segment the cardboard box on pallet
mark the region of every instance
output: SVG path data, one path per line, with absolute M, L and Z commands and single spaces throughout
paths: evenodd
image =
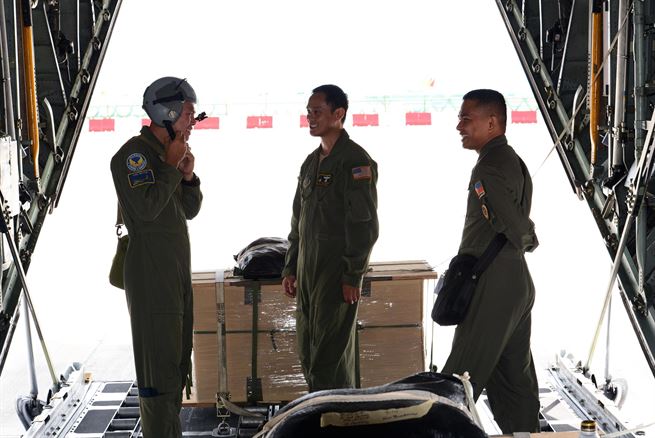
M 419 326 L 413 327 L 391 327 L 382 327 L 365 328 L 358 330 L 359 342 L 359 350 L 360 384 L 363 388 L 385 384 L 402 378 L 425 369 L 423 329 Z
M 215 278 L 214 272 L 193 273 L 194 293 L 194 364 L 195 400 L 200 403 L 213 403 L 218 389 L 218 335 L 220 308 L 224 309 L 223 329 L 226 355 L 224 371 L 231 400 L 235 402 L 257 401 L 274 402 L 293 400 L 307 391 L 297 354 L 295 332 L 295 301 L 282 293 L 280 280 L 252 281 L 230 276 L 230 270 Z M 427 280 L 436 278 L 436 273 L 424 262 L 403 262 L 373 263 L 365 281 L 358 313 L 358 326 L 360 383 L 362 387 L 381 385 L 425 369 L 423 317 Z M 218 284 L 223 287 L 224 302 L 217 305 L 216 301 Z

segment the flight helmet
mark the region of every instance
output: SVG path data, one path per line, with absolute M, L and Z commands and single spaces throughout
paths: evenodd
M 196 103 L 196 96 L 195 92 L 185 79 L 181 79 L 176 77 L 163 77 L 156 80 L 146 88 L 143 97 L 143 103 L 142 107 L 152 121 L 157 125 L 168 128 L 178 120 L 181 114 L 184 102 Z

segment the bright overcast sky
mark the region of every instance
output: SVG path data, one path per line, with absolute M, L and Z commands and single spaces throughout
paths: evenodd
M 509 95 L 527 96 L 531 95 L 495 3 L 489 0 L 436 1 L 432 0 L 377 1 L 371 0 L 335 0 L 328 3 L 257 0 L 139 0 L 123 2 L 98 87 L 95 104 L 139 102 L 144 87 L 155 78 L 165 75 L 187 77 L 204 103 L 246 99 L 264 95 L 283 97 L 306 92 L 318 84 L 329 82 L 342 86 L 351 96 L 417 92 L 425 92 L 448 95 L 459 94 L 472 88 L 495 87 Z

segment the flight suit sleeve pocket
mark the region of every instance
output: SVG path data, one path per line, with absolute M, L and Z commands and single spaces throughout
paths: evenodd
M 371 220 L 372 216 L 369 203 L 366 194 L 361 190 L 348 192 L 347 199 L 347 206 L 352 222 L 366 222 Z

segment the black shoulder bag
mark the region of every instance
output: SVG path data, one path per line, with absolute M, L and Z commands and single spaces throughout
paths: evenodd
M 256 280 L 274 278 L 280 278 L 285 264 L 285 257 L 289 247 L 289 241 L 285 239 L 276 237 L 266 237 L 255 240 L 239 252 L 234 258 L 237 263 L 233 271 L 235 275 L 241 276 L 245 279 L 252 279 Z
M 440 279 L 436 288 L 437 298 L 431 313 L 432 319 L 441 326 L 458 325 L 466 315 L 479 279 L 482 274 L 494 259 L 506 242 L 507 238 L 504 234 L 498 233 L 484 252 L 479 258 L 466 254 L 459 254 L 452 259 L 447 270 Z

